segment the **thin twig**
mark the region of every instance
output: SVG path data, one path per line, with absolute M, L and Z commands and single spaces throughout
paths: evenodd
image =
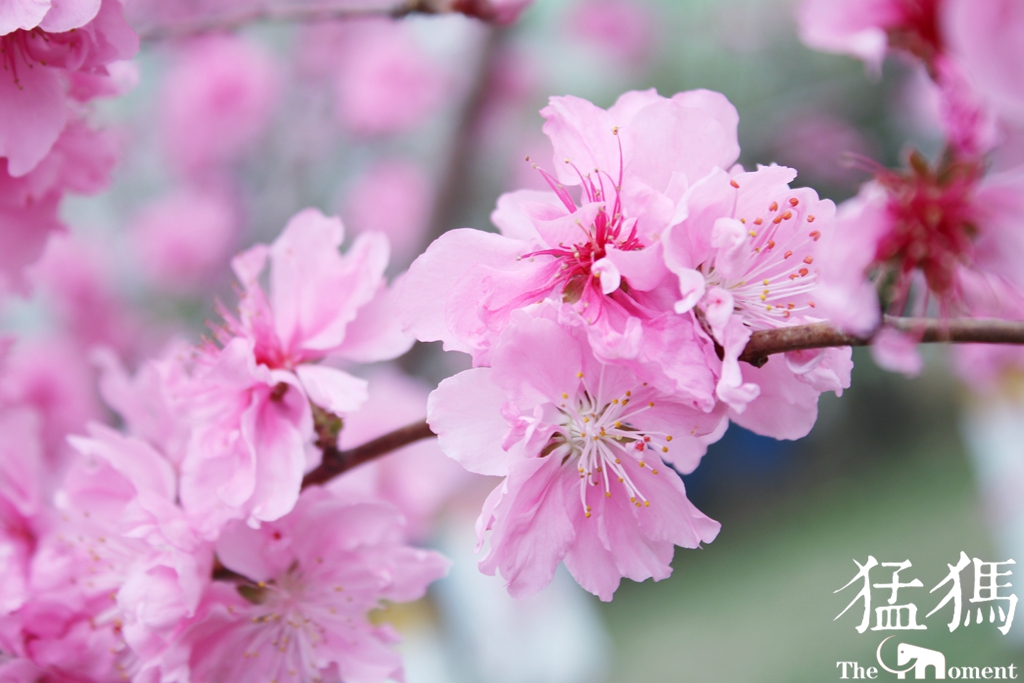
M 1009 321 L 997 319 L 958 319 L 944 320 L 886 316 L 878 330 L 867 338 L 845 334 L 833 328 L 826 322 L 754 332 L 739 359 L 761 368 L 770 355 L 792 351 L 831 347 L 864 346 L 883 328 L 888 327 L 911 335 L 920 343 L 948 342 L 953 343 L 1015 344 L 1024 345 L 1024 322 Z M 333 444 L 323 448 L 323 463 L 304 478 L 303 486 L 323 483 L 352 468 L 422 439 L 435 436 L 424 420 L 406 426 L 352 449 L 340 451 Z
M 282 7 L 258 7 L 232 13 L 207 14 L 141 28 L 137 31 L 142 41 L 156 41 L 185 38 L 213 32 L 233 31 L 256 22 L 285 23 L 313 23 L 323 21 L 355 19 L 374 17 L 384 17 L 399 18 L 413 14 L 441 14 L 455 11 L 450 3 L 437 0 L 398 0 L 386 5 L 376 4 L 360 7 L 348 3 L 340 7 L 308 6 Z
M 303 481 L 303 487 L 323 483 L 344 472 L 363 463 L 420 440 L 434 435 L 425 421 L 420 421 L 395 430 L 357 447 L 342 451 L 333 446 L 324 449 L 321 465 L 306 475 Z

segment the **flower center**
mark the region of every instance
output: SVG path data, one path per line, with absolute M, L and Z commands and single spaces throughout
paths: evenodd
M 69 52 L 79 42 L 66 34 L 50 34 L 38 27 L 28 30 L 16 30 L 4 36 L 0 36 L 0 66 L 8 73 L 19 90 L 23 89 L 21 81 L 21 76 L 24 69 L 33 69 L 39 66 L 50 66 L 65 60 Z M 58 40 L 57 35 L 64 37 Z
M 667 453 L 673 437 L 666 433 L 639 429 L 630 420 L 654 407 L 653 392 L 645 385 L 625 392 L 622 396 L 603 404 L 594 398 L 590 392 L 584 391 L 575 402 L 570 402 L 567 394 L 562 394 L 566 401 L 559 406 L 562 421 L 558 430 L 552 437 L 544 453 L 561 457 L 563 465 L 573 461 L 579 473 L 581 502 L 587 518 L 591 517 L 591 509 L 586 500 L 588 487 L 602 486 L 606 498 L 611 498 L 617 486 L 636 507 L 650 507 L 650 502 L 644 494 L 638 478 L 644 471 L 657 476 L 657 466 L 661 464 L 660 453 Z
M 903 278 L 917 268 L 923 273 L 930 290 L 940 295 L 949 293 L 955 281 L 955 272 L 958 266 L 970 263 L 973 256 L 973 240 L 978 231 L 972 221 L 970 198 L 981 170 L 976 163 L 950 162 L 933 172 L 919 154 L 913 153 L 909 170 L 905 172 L 882 171 L 878 179 L 889 195 L 888 210 L 894 221 L 893 229 L 878 243 L 875 262 L 895 268 L 897 278 Z
M 644 246 L 637 236 L 637 221 L 624 218 L 621 196 L 624 163 L 622 153 L 621 141 L 616 127 L 612 132 L 618 142 L 620 164 L 617 182 L 608 172 L 598 169 L 585 175 L 569 158 L 564 161 L 579 175 L 583 196 L 587 203 L 605 202 L 593 222 L 589 227 L 578 222 L 581 232 L 581 240 L 570 245 L 560 243 L 554 247 L 525 254 L 520 258 L 529 258 L 540 255 L 549 255 L 561 261 L 560 268 L 556 281 L 565 303 L 575 303 L 581 299 L 588 285 L 595 284 L 600 274 L 592 272 L 594 264 L 606 255 L 609 247 L 624 251 L 642 250 Z M 570 213 L 575 213 L 579 208 L 567 189 L 550 174 L 534 164 L 534 168 L 540 173 Z
M 735 309 L 749 326 L 755 329 L 775 328 L 784 325 L 791 316 L 815 308 L 815 303 L 809 296 L 817 285 L 818 271 L 813 267 L 815 244 L 821 237 L 821 232 L 814 226 L 815 216 L 806 212 L 798 197 L 782 197 L 771 202 L 764 214 L 751 217 L 743 216 L 738 219 L 747 230 L 743 248 L 748 254 L 747 264 L 741 274 L 730 278 L 723 275 L 712 260 L 697 267 L 704 275 L 708 287 L 721 287 L 733 295 Z M 738 183 L 732 180 L 733 187 L 739 191 Z

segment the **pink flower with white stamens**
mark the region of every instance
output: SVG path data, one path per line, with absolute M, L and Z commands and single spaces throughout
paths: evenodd
M 780 438 L 798 438 L 806 434 L 816 419 L 817 395 L 823 390 L 841 391 L 849 385 L 850 349 L 829 349 L 770 360 L 771 369 L 757 369 L 737 361 L 753 331 L 771 329 L 821 320 L 816 301 L 820 275 L 820 253 L 832 238 L 834 205 L 808 188 L 789 188 L 797 172 L 784 167 L 770 166 L 751 172 L 729 174 L 719 170 L 691 188 L 686 197 L 686 217 L 663 236 L 666 264 L 678 277 L 680 299 L 674 305 L 678 314 L 693 310 L 705 329 L 724 350 L 716 395 L 730 407 L 730 419 L 759 433 Z M 770 402 L 776 409 L 768 410 L 758 405 L 748 412 L 749 405 Z M 779 393 L 764 384 L 782 383 L 786 388 Z
M 547 586 L 561 560 L 583 587 L 609 601 L 622 576 L 636 580 L 667 578 L 675 545 L 692 548 L 714 539 L 720 525 L 700 513 L 687 499 L 680 476 L 664 463 L 672 462 L 687 472 L 695 468 L 700 452 L 687 443 L 714 431 L 722 420 L 721 412 L 703 413 L 643 382 L 625 366 L 603 365 L 594 356 L 580 327 L 564 327 L 551 318 L 558 313 L 547 305 L 542 319 L 518 312 L 495 348 L 492 367 L 471 369 L 442 382 L 428 401 L 428 422 L 439 437 L 440 448 L 472 472 L 506 477 L 488 498 L 476 527 L 482 542 L 488 529 L 490 549 L 479 565 L 485 573 L 501 572 L 513 597 L 525 597 Z

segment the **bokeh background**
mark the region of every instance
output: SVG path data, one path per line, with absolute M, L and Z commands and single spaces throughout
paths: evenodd
M 392 239 L 396 275 L 440 232 L 460 226 L 490 229 L 489 214 L 501 192 L 543 184 L 530 162 L 553 166 L 538 112 L 550 95 L 573 94 L 607 107 L 625 90 L 655 88 L 664 95 L 698 87 L 722 91 L 739 109 L 743 165 L 778 163 L 798 168 L 798 182 L 838 202 L 855 194 L 872 160 L 892 167 L 912 145 L 932 155 L 941 145 L 926 80 L 913 66 L 890 58 L 878 79 L 852 59 L 813 52 L 800 43 L 791 0 L 537 0 L 513 26 L 495 28 L 458 16 L 332 21 L 254 21 L 229 34 L 188 35 L 188 21 L 162 15 L 157 4 L 139 0 L 127 6 L 144 39 L 136 68 L 124 67 L 128 94 L 100 103 L 92 118 L 118 135 L 122 155 L 109 192 L 65 203 L 72 236 L 52 245 L 36 274 L 40 296 L 4 309 L 3 325 L 43 339 L 62 329 L 113 347 L 131 365 L 176 335 L 198 339 L 217 299 L 233 301 L 228 259 L 245 246 L 273 239 L 290 216 L 307 205 L 341 215 L 350 233 L 383 229 Z M 928 593 L 962 552 L 987 560 L 1006 560 L 1016 549 L 998 498 L 1019 496 L 1018 480 L 992 494 L 988 450 L 1024 450 L 1011 413 L 1001 442 L 986 421 L 998 399 L 972 395 L 950 371 L 946 349 L 928 349 L 926 372 L 912 380 L 877 370 L 867 353 L 856 351 L 853 385 L 841 398 L 823 395 L 817 427 L 800 442 L 778 442 L 732 427 L 685 483 L 698 507 L 724 524 L 719 539 L 700 551 L 677 550 L 672 578 L 657 584 L 624 582 L 612 603 L 603 605 L 562 576 L 539 597 L 520 604 L 505 597 L 499 580 L 480 576 L 474 568 L 472 526 L 482 488 L 471 484 L 446 503 L 428 540 L 457 560 L 452 574 L 423 602 L 380 615 L 404 631 L 409 682 L 567 683 L 839 681 L 838 660 L 873 664 L 879 633 L 858 634 L 859 606 L 834 622 L 859 587 L 833 594 L 857 573 L 853 560 L 913 561 L 902 579 L 920 578 L 925 588 L 901 590 L 900 598 L 917 603 L 922 619 L 945 592 Z M 948 607 L 911 635 L 914 644 L 943 650 L 950 665 L 1024 665 L 1024 623 L 1004 636 L 988 623 L 947 632 Z M 465 360 L 421 343 L 397 365 L 427 388 L 465 366 Z M 183 3 L 201 17 L 217 4 Z

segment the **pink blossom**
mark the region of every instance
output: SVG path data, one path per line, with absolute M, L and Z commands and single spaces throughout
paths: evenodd
M 278 89 L 278 73 L 272 56 L 254 42 L 238 36 L 216 35 L 188 41 L 177 48 L 174 63 L 162 86 L 161 126 L 166 153 L 182 173 L 189 174 L 220 164 L 233 163 L 262 133 L 268 124 Z
M 188 624 L 161 663 L 165 680 L 201 682 L 236 680 L 343 680 L 358 683 L 375 683 L 402 676 L 399 656 L 389 647 L 398 636 L 387 626 L 371 626 L 365 615 L 381 606 L 381 601 L 404 602 L 423 597 L 429 583 L 446 574 L 448 562 L 436 553 L 403 546 L 400 517 L 395 509 L 383 504 L 345 502 L 316 487 L 305 491 L 292 513 L 257 530 L 236 523 L 226 529 L 217 544 L 217 553 L 224 566 L 242 577 L 238 586 L 218 581 L 206 592 L 200 614 Z
M 899 372 L 908 377 L 915 377 L 922 371 L 924 363 L 917 346 L 918 341 L 913 335 L 899 332 L 887 327 L 882 329 L 873 337 L 870 349 L 874 360 L 880 368 L 893 372 Z
M 561 560 L 583 587 L 609 601 L 622 576 L 636 580 L 667 578 L 675 545 L 692 548 L 715 537 L 720 526 L 695 509 L 687 499 L 679 475 L 664 463 L 676 461 L 686 471 L 697 464 L 686 441 L 711 433 L 722 421 L 720 413 L 702 413 L 642 382 L 624 366 L 602 365 L 593 355 L 581 330 L 519 313 L 501 337 L 490 368 L 476 368 L 447 379 L 432 393 L 428 405 L 428 422 L 439 437 L 440 448 L 472 472 L 506 477 L 487 499 L 477 526 L 481 540 L 488 529 L 490 548 L 479 565 L 486 574 L 501 573 L 513 598 L 531 595 L 548 584 Z
M 427 118 L 442 102 L 448 83 L 445 73 L 417 43 L 409 27 L 403 23 L 385 19 L 353 22 L 341 33 L 342 39 L 332 60 L 337 66 L 334 85 L 335 109 L 339 124 L 357 134 L 376 135 L 399 133 L 414 128 Z
M 946 49 L 944 37 L 940 29 L 939 0 L 804 0 L 798 12 L 801 36 L 805 43 L 814 49 L 850 55 L 862 59 L 873 73 L 879 73 L 888 47 L 905 50 L 929 63 Z
M 303 474 L 317 464 L 312 449 L 313 422 L 309 401 L 297 377 L 286 370 L 273 370 L 256 362 L 252 341 L 239 338 L 199 359 L 193 386 L 183 397 L 188 401 L 193 433 L 182 464 L 181 501 L 191 520 L 207 538 L 214 538 L 226 522 L 239 517 L 255 523 L 278 519 L 292 509 L 298 497 Z
M 1017 229 L 1024 193 L 1024 176 L 1020 169 L 984 176 L 978 163 L 970 161 L 945 161 L 934 170 L 917 152 L 911 156 L 909 169 L 901 171 L 879 170 L 876 180 L 865 185 L 858 196 L 841 206 L 837 222 L 836 236 L 823 267 L 823 288 L 819 300 L 824 314 L 842 327 L 862 335 L 871 331 L 881 319 L 878 297 L 868 279 L 869 274 L 892 280 L 891 304 L 893 311 L 924 310 L 932 297 L 946 316 L 966 313 L 966 303 L 959 288 L 958 271 L 965 268 L 998 275 L 1018 284 L 1024 283 L 1020 265 L 1024 260 L 1024 247 Z M 909 297 L 915 278 L 922 279 L 926 297 L 913 301 Z
M 272 246 L 258 245 L 235 258 L 233 265 L 244 290 L 237 317 L 225 312 L 226 325 L 216 333 L 224 348 L 206 348 L 199 356 L 192 387 L 181 396 L 192 405 L 193 436 L 182 464 L 182 503 L 206 534 L 214 534 L 227 520 L 240 517 L 253 523 L 276 520 L 291 510 L 297 500 L 303 475 L 319 463 L 319 452 L 311 445 L 313 425 L 310 403 L 337 415 L 357 409 L 366 399 L 366 382 L 338 368 L 316 363 L 326 357 L 361 362 L 384 360 L 404 353 L 410 345 L 390 313 L 391 298 L 383 277 L 388 255 L 387 240 L 379 234 L 360 235 L 344 257 L 337 251 L 344 237 L 341 221 L 308 209 L 295 216 Z M 270 294 L 264 292 L 258 279 L 270 260 Z
M 59 517 L 38 539 L 32 563 L 28 600 L 0 624 L 0 648 L 30 661 L 52 680 L 112 681 L 135 673 L 140 656 L 164 649 L 163 639 L 178 621 L 193 614 L 212 566 L 212 548 L 201 544 L 175 504 L 177 482 L 171 467 L 152 447 L 94 424 L 89 437 L 73 437 L 73 445 L 82 455 L 69 472 L 56 499 Z
M 258 245 L 235 258 L 233 268 L 245 290 L 239 309 L 239 317 L 228 316 L 228 334 L 253 339 L 257 361 L 271 368 L 295 369 L 299 375 L 313 371 L 297 369 L 300 364 L 331 357 L 361 362 L 371 362 L 393 358 L 405 352 L 411 344 L 390 316 L 391 297 L 383 277 L 389 254 L 387 239 L 377 232 L 358 236 L 345 256 L 339 254 L 338 249 L 344 239 L 344 229 L 339 219 L 326 217 L 311 208 L 293 217 L 275 242 L 271 246 Z M 269 298 L 257 281 L 269 259 L 271 267 Z M 326 382 L 328 369 L 320 368 L 318 372 Z
M 406 329 L 423 341 L 444 340 L 446 349 L 472 353 L 475 365 L 487 365 L 491 344 L 508 323 L 513 311 L 546 299 L 562 301 L 562 315 L 587 328 L 596 354 L 608 362 L 627 362 L 659 384 L 687 394 L 706 410 L 713 404 L 704 353 L 689 319 L 676 316 L 671 310 L 671 278 L 663 262 L 660 236 L 678 217 L 687 188 L 716 169 L 730 167 L 738 155 L 736 110 L 720 94 L 694 90 L 664 99 L 652 91 L 626 93 L 607 111 L 574 97 L 554 98 L 542 113 L 547 119 L 544 129 L 554 144 L 557 178 L 545 173 L 553 192 L 518 192 L 502 196 L 492 219 L 501 230 L 500 236 L 469 230 L 451 231 L 435 242 L 413 265 L 401 285 L 401 312 Z M 579 185 L 582 197 L 578 207 L 566 185 Z
M 348 225 L 358 234 L 369 232 L 378 232 L 387 236 L 394 253 L 394 262 L 406 263 L 422 249 L 431 215 L 433 189 L 429 179 L 421 167 L 410 161 L 396 159 L 374 163 L 346 192 L 345 211 Z
M 96 94 L 94 88 L 76 80 L 78 74 L 85 76 L 106 75 L 106 64 L 131 57 L 138 50 L 138 38 L 124 21 L 122 3 L 118 0 L 104 0 L 100 3 L 90 0 L 73 1 L 56 5 L 37 25 L 0 33 L 0 61 L 4 68 L 4 76 L 0 80 L 0 157 L 7 157 L 7 170 L 13 177 L 20 177 L 33 169 L 47 154 L 57 140 L 68 121 L 70 109 L 68 98 L 86 99 Z M 0 24 L 7 26 L 29 23 L 24 21 L 9 22 L 16 9 L 5 3 Z
M 740 367 L 738 360 L 753 330 L 772 329 L 822 320 L 815 301 L 820 273 L 821 245 L 828 245 L 832 237 L 835 206 L 808 188 L 789 188 L 797 173 L 785 167 L 771 166 L 752 172 L 727 173 L 719 170 L 692 186 L 686 196 L 684 218 L 663 235 L 666 264 L 678 277 L 677 313 L 693 310 L 706 330 L 725 351 L 715 395 L 730 407 L 729 418 L 753 431 L 778 438 L 799 438 L 807 434 L 816 419 L 817 395 L 824 389 L 840 392 L 849 385 L 850 349 L 828 349 L 769 360 L 767 368 Z
M 220 192 L 186 187 L 178 190 L 147 205 L 134 220 L 132 228 L 134 240 L 144 273 L 154 284 L 173 292 L 197 293 L 213 281 L 219 269 L 226 265 L 227 257 L 239 231 L 238 209 L 231 200 Z

